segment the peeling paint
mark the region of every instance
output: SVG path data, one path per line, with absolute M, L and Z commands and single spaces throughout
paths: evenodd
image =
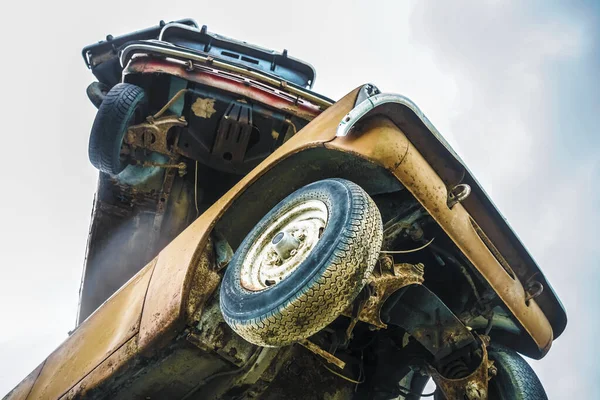
M 198 117 L 203 118 L 207 118 L 207 119 L 212 117 L 216 111 L 214 107 L 216 99 L 206 98 L 201 98 L 199 96 L 192 106 L 192 112 Z

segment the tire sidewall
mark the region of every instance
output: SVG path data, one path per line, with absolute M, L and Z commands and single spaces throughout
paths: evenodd
M 147 99 L 144 90 L 137 86 L 126 83 L 121 83 L 114 86 L 105 97 L 98 110 L 92 129 L 90 148 L 94 146 L 100 154 L 95 155 L 101 159 L 91 162 L 101 171 L 112 175 L 116 175 L 123 171 L 129 163 L 122 159 L 120 154 L 125 135 L 129 127 L 135 123 L 141 121 L 135 121 L 136 113 L 142 115 L 147 107 Z M 127 95 L 133 95 L 134 97 L 131 104 L 127 106 L 126 112 L 122 114 L 117 111 L 124 99 Z M 108 162 L 104 161 L 104 157 L 108 158 Z M 106 154 L 103 158 L 102 153 Z
M 221 290 L 221 306 L 224 313 L 227 317 L 242 323 L 256 319 L 268 314 L 292 299 L 297 298 L 310 288 L 312 283 L 319 279 L 331 263 L 331 258 L 341 239 L 341 232 L 348 222 L 352 208 L 352 193 L 340 180 L 328 179 L 307 185 L 290 195 L 278 204 L 261 220 L 244 240 L 235 254 L 224 275 Z M 286 278 L 274 286 L 261 291 L 253 292 L 241 287 L 240 278 L 242 264 L 252 245 L 265 230 L 275 218 L 300 203 L 309 199 L 315 199 L 323 201 L 327 205 L 328 215 L 328 221 L 321 237 L 304 261 Z

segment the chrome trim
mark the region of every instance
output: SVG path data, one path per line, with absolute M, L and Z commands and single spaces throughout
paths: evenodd
M 359 104 L 368 98 L 381 93 L 381 91 L 373 84 L 369 83 L 362 85 L 361 87 L 356 98 L 354 106 L 358 105 Z
M 300 97 L 320 107 L 324 110 L 331 106 L 333 102 L 326 100 L 288 82 L 282 79 L 233 65 L 210 57 L 187 52 L 178 48 L 167 42 L 160 42 L 168 46 L 172 46 L 174 48 L 167 48 L 160 46 L 150 43 L 137 43 L 126 46 L 121 52 L 120 59 L 121 66 L 124 68 L 133 55 L 132 53 L 146 53 L 144 52 L 158 53 L 161 55 L 181 59 L 195 61 L 225 70 L 231 72 L 251 77 L 263 83 L 271 85 L 282 91 L 292 95 Z
M 397 104 L 408 108 L 420 119 L 425 126 L 444 146 L 460 163 L 464 165 L 463 161 L 439 132 L 418 107 L 416 104 L 406 97 L 398 94 L 388 93 L 380 93 L 367 98 L 351 110 L 341 121 L 336 132 L 336 137 L 343 137 L 348 135 L 355 124 L 373 110 L 381 106 L 388 104 Z

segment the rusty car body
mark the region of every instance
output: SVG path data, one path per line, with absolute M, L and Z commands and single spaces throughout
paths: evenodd
M 544 357 L 567 324 L 565 311 L 542 272 L 470 171 L 415 104 L 403 96 L 383 93 L 370 83 L 354 89 L 336 103 L 310 91 L 315 73 L 301 83 L 247 66 L 241 66 L 208 52 L 190 52 L 167 41 L 168 33 L 210 35 L 189 19 L 136 33 L 137 37 L 112 38 L 83 52 L 93 70 L 108 60 L 121 62 L 117 80 L 148 87 L 148 78 L 171 81 L 166 92 L 153 96 L 150 118 L 129 129 L 125 142 L 134 147 L 160 153 L 162 158 L 148 158 L 114 176 L 101 171 L 95 202 L 82 287 L 78 326 L 67 339 L 5 398 L 10 399 L 61 399 L 100 398 L 123 399 L 314 398 L 349 399 L 361 395 L 360 383 L 394 368 L 388 363 L 369 372 L 353 358 L 332 350 L 333 331 L 347 332 L 354 342 L 385 332 L 394 324 L 401 330 L 400 341 L 389 339 L 404 350 L 413 340 L 433 358 L 411 368 L 411 374 L 431 375 L 447 398 L 484 398 L 488 382 L 496 372 L 485 350 L 492 341 L 536 359 Z M 223 272 L 245 236 L 269 210 L 292 192 L 314 181 L 339 177 L 361 186 L 380 208 L 384 226 L 383 251 L 359 308 L 349 309 L 324 333 L 288 347 L 262 347 L 249 343 L 230 328 L 221 315 L 218 292 Z M 255 104 L 254 115 L 269 115 L 270 146 L 253 154 L 227 145 L 185 145 L 199 139 L 192 130 L 195 119 L 225 118 L 217 97 L 233 93 L 238 105 Z M 465 374 L 450 376 L 441 361 L 465 346 L 462 342 L 474 344 L 481 358 Z M 389 309 L 391 302 L 403 301 L 435 319 L 424 325 Z M 418 229 L 404 230 L 395 213 L 404 202 L 410 202 L 410 212 L 428 220 Z M 430 246 L 427 255 L 393 253 L 398 239 Z M 345 345 L 362 359 L 375 344 Z M 435 243 L 425 242 L 421 229 L 435 233 Z M 274 58 L 273 64 L 287 59 L 286 51 Z M 367 391 L 364 398 L 380 398 Z M 445 308 L 432 300 L 442 298 Z M 153 140 L 147 140 L 147 132 L 154 132 Z M 387 343 L 383 335 L 374 342 Z M 415 394 L 401 392 L 409 399 Z

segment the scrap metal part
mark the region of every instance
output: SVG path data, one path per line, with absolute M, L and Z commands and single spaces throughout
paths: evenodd
M 185 118 L 171 115 L 157 118 L 152 117 L 148 117 L 147 121 L 129 128 L 123 142 L 135 148 L 140 148 L 156 152 L 167 155 L 173 155 L 174 153 L 167 143 L 167 135 L 171 128 L 178 126 L 183 127 L 187 125 Z
M 414 284 L 422 284 L 424 280 L 424 264 L 412 264 L 404 263 L 394 264 L 393 257 L 384 254 L 379 260 L 366 286 L 369 293 L 355 319 L 369 324 L 379 329 L 386 329 L 388 325 L 381 320 L 381 310 L 383 305 L 391 295 L 404 287 Z M 348 316 L 353 316 L 352 309 L 347 309 L 344 314 Z
M 485 336 L 479 336 L 482 340 L 481 351 L 481 361 L 478 367 L 470 374 L 462 378 L 454 379 L 443 376 L 439 371 L 432 366 L 429 366 L 429 374 L 436 384 L 438 388 L 444 395 L 448 399 L 484 400 L 488 399 L 488 383 L 491 378 L 496 375 L 497 371 L 493 361 L 488 359 L 488 353 L 486 348 L 489 344 L 489 337 Z
M 313 343 L 306 339 L 299 342 L 297 342 L 308 350 L 322 358 L 329 363 L 332 364 L 341 369 L 345 368 L 346 363 L 341 360 L 330 353 L 322 349 L 317 345 Z

